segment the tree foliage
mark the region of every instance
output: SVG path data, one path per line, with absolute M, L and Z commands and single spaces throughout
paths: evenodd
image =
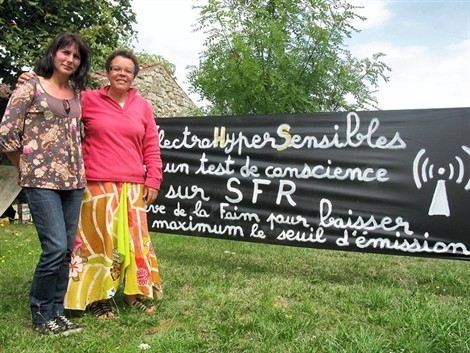
M 36 61 L 43 53 L 45 48 L 55 35 L 65 31 L 79 33 L 87 42 L 93 50 L 93 70 L 102 70 L 107 55 L 116 48 L 128 46 L 135 33 L 131 25 L 137 21 L 129 0 L 0 0 L 0 78 L 5 82 L 11 83 L 16 81 L 17 75 L 23 67 L 32 67 Z
M 256 114 L 354 110 L 377 107 L 377 101 L 374 95 L 381 81 L 388 81 L 389 67 L 381 60 L 384 54 L 378 53 L 369 58 L 359 59 L 352 56 L 343 43 L 356 31 L 352 24 L 353 20 L 365 20 L 356 14 L 357 8 L 342 0 L 208 0 L 206 5 L 195 7 L 201 11 L 195 31 L 205 31 L 207 37 L 198 67 L 192 67 L 189 76 L 192 90 L 210 103 L 209 110 L 210 114 Z

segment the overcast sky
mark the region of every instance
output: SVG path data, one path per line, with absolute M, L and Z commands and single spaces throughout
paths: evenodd
M 349 50 L 358 58 L 369 57 L 378 51 L 387 55 L 384 60 L 392 69 L 389 82 L 381 84 L 378 96 L 380 109 L 405 109 L 470 107 L 470 0 L 349 0 L 354 4 L 364 6 L 360 13 L 368 18 L 366 22 L 355 24 L 361 31 L 353 35 L 352 39 L 347 42 Z M 137 50 L 160 55 L 176 65 L 177 82 L 188 92 L 187 65 L 198 65 L 199 53 L 203 51 L 204 38 L 202 33 L 194 33 L 192 27 L 197 20 L 198 15 L 197 10 L 192 10 L 192 5 L 199 4 L 205 0 L 132 0 L 133 8 L 137 15 L 138 42 L 134 44 Z M 197 105 L 198 97 L 191 96 Z

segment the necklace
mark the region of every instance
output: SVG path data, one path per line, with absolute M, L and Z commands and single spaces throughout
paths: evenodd
M 70 113 L 70 103 L 67 99 L 63 99 L 62 101 L 64 109 L 67 115 Z

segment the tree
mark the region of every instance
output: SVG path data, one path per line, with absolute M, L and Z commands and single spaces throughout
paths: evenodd
M 354 110 L 377 107 L 377 101 L 374 95 L 380 81 L 388 81 L 387 73 L 391 70 L 381 59 L 384 55 L 380 53 L 364 59 L 357 59 L 345 48 L 344 41 L 357 31 L 351 24 L 354 19 L 365 20 L 354 12 L 358 9 L 342 0 L 208 0 L 206 5 L 194 7 L 201 11 L 195 31 L 205 31 L 207 37 L 198 67 L 192 67 L 189 76 L 193 92 L 210 102 L 208 113 L 213 114 L 229 115 L 234 114 L 257 114 Z
M 47 45 L 55 35 L 65 31 L 79 33 L 90 46 L 93 53 L 93 70 L 104 70 L 104 63 L 107 55 L 114 49 L 127 46 L 135 33 L 131 25 L 137 21 L 129 0 L 0 0 L 0 77 L 4 82 L 11 83 L 16 82 L 17 76 L 23 67 L 32 67 L 36 61 L 43 53 Z

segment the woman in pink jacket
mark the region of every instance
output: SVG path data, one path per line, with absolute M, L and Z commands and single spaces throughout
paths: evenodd
M 163 295 L 157 260 L 147 228 L 146 206 L 155 201 L 162 181 L 162 164 L 160 153 L 158 132 L 151 106 L 131 85 L 139 70 L 138 61 L 132 52 L 118 49 L 107 58 L 106 69 L 110 85 L 100 89 L 83 92 L 82 114 L 85 136 L 82 144 L 87 183 L 82 203 L 80 220 L 70 267 L 70 278 L 65 300 L 65 308 L 83 311 L 88 307 L 97 318 L 107 318 L 115 315 L 109 304 L 122 282 L 126 303 L 149 314 L 155 312 L 156 306 L 146 299 L 160 299 Z

